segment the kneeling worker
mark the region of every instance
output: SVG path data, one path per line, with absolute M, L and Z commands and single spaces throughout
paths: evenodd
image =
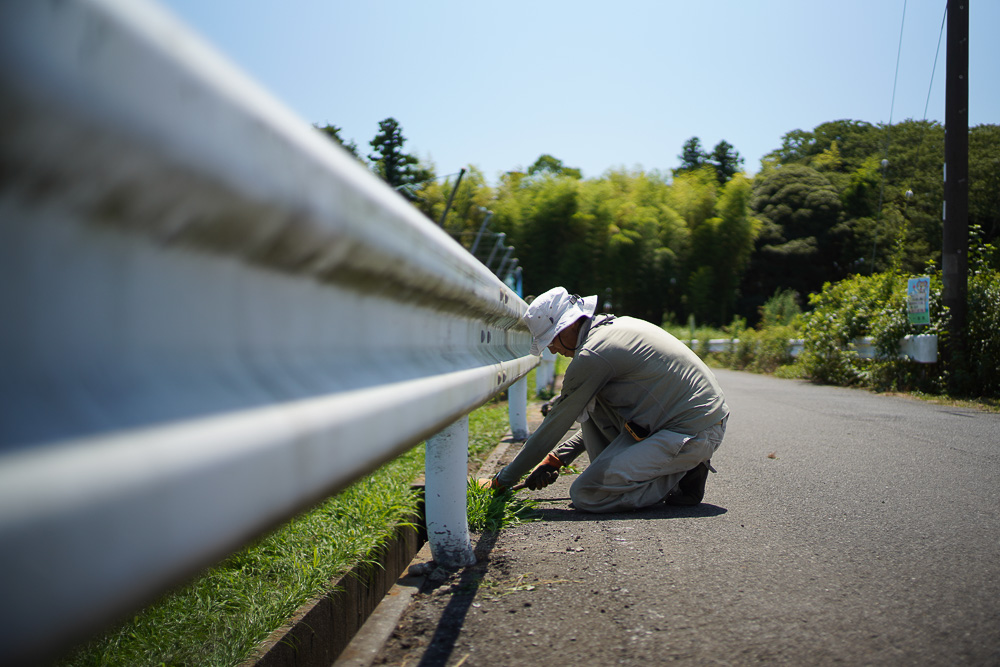
M 566 370 L 560 396 L 551 403 L 551 410 L 512 462 L 491 479 L 480 483 L 495 489 L 509 488 L 531 470 L 525 485 L 532 489 L 541 489 L 556 480 L 559 468 L 570 464 L 585 448 L 591 463 L 572 485 L 570 492 L 575 508 L 591 512 L 619 512 L 645 507 L 664 501 L 674 505 L 695 505 L 701 502 L 713 452 L 722 444 L 729 411 L 722 391 L 713 373 L 689 348 L 661 328 L 637 318 L 595 315 L 597 296 L 582 298 L 557 287 L 534 299 L 524 317 L 533 338 L 531 353 L 537 355 L 545 348 L 573 359 Z M 553 451 L 575 420 L 581 422 L 581 430 Z

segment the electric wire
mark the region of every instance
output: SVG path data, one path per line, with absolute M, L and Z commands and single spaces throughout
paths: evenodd
M 902 16 L 897 51 L 897 56 L 891 100 L 888 129 L 891 129 L 898 78 L 899 69 L 905 22 L 907 0 L 904 0 Z M 889 134 L 887 130 L 886 143 L 886 158 L 888 154 Z
M 871 274 L 875 273 L 875 261 L 878 238 L 878 225 L 880 221 L 884 196 L 885 180 L 888 167 L 888 153 L 890 141 L 890 136 L 898 78 L 899 66 L 901 58 L 901 52 L 905 22 L 907 0 L 904 0 L 900 31 L 897 50 L 897 56 L 891 100 L 888 124 L 886 130 L 886 136 L 881 174 L 879 200 L 873 242 L 873 247 L 871 263 Z
M 939 57 L 940 47 L 946 23 L 947 15 L 947 3 L 946 3 L 942 20 L 937 47 L 935 53 L 935 57 L 932 69 L 929 87 L 924 110 L 923 120 L 926 121 L 930 98 L 933 86 L 934 77 L 936 70 L 936 65 Z

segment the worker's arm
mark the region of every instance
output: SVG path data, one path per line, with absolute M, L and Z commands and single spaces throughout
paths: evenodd
M 569 466 L 585 449 L 582 431 L 578 431 L 555 449 L 554 453 L 560 460 L 563 466 Z
M 601 357 L 584 352 L 574 359 L 567 369 L 560 398 L 539 427 L 528 439 L 515 459 L 499 473 L 496 479 L 502 487 L 509 488 L 547 456 L 574 422 L 586 409 L 591 400 L 606 383 L 611 375 L 610 365 Z

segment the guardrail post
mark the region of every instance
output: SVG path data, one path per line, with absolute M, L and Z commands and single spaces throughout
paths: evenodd
M 554 389 L 555 367 L 556 355 L 547 349 L 542 351 L 541 359 L 536 371 L 536 390 L 539 396 Z
M 936 334 L 919 334 L 905 336 L 902 340 L 900 346 L 900 354 L 907 356 L 912 360 L 919 363 L 935 363 L 938 359 L 938 338 Z
M 440 566 L 455 568 L 474 564 L 476 560 L 469 535 L 467 515 L 467 478 L 469 419 L 466 415 L 426 441 L 425 468 L 425 510 L 428 538 L 433 559 Z
M 518 441 L 526 440 L 529 434 L 527 420 L 527 377 L 523 376 L 508 387 L 508 407 L 510 428 L 513 440 Z

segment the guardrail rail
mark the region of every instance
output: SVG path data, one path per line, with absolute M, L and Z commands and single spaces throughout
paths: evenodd
M 0 354 L 0 664 L 37 661 L 145 601 L 314 502 L 335 492 L 421 440 L 428 438 L 427 508 L 432 547 L 443 561 L 467 562 L 471 554 L 465 517 L 466 449 L 461 437 L 468 413 L 504 389 L 526 400 L 525 376 L 539 361 L 528 353 L 530 337 L 520 320 L 526 305 L 482 264 L 347 154 L 261 89 L 161 8 L 139 0 L 6 0 L 0 12 Z M 512 415 L 514 432 L 526 430 L 522 416 Z
M 897 354 L 897 358 L 905 358 L 918 363 L 936 363 L 938 359 L 938 338 L 936 334 L 906 335 L 900 340 Z M 857 353 L 860 358 L 867 359 L 876 359 L 880 356 L 871 337 L 863 337 L 855 339 L 849 343 L 848 347 Z M 739 344 L 740 339 L 719 338 L 707 340 L 709 352 L 728 352 L 734 344 Z M 804 339 L 788 339 L 788 348 L 790 356 L 796 357 L 802 352 L 805 343 Z M 690 347 L 700 343 L 696 340 L 687 339 L 681 341 Z

